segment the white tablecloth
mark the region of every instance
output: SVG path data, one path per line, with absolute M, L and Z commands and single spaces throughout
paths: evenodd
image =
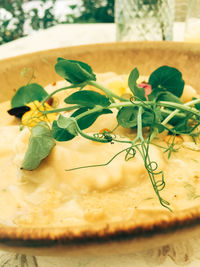
M 158 266 L 163 267 L 174 267 L 178 264 L 186 264 L 187 267 L 195 267 L 200 266 L 200 262 L 198 259 L 200 243 L 200 237 L 195 240 L 190 240 L 180 243 L 165 246 L 160 248 L 133 254 L 115 256 L 111 255 L 106 257 L 95 257 L 91 255 L 84 259 L 68 258 L 38 257 L 33 256 L 19 255 L 0 251 L 0 266 L 9 267 L 74 267 L 113 267 L 111 266 L 120 267 L 154 267 Z M 75 45 L 96 43 L 109 42 L 115 42 L 115 24 L 69 24 L 67 25 L 59 25 L 46 30 L 42 30 L 31 35 L 0 46 L 0 59 L 36 51 L 68 46 Z M 176 23 L 174 26 L 174 41 L 183 41 L 184 27 L 184 23 Z

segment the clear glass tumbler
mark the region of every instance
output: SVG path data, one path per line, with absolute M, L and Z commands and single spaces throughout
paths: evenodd
M 174 11 L 174 0 L 115 0 L 115 13 L 116 33 L 116 37 L 117 41 L 125 41 L 148 40 L 156 40 L 154 41 L 168 40 L 168 41 L 173 39 L 173 33 Z
M 175 0 L 175 21 L 178 22 L 185 22 L 187 10 L 188 4 L 190 0 Z
M 200 42 L 200 0 L 190 0 L 188 4 L 188 9 L 186 19 L 185 31 L 184 40 L 188 42 Z

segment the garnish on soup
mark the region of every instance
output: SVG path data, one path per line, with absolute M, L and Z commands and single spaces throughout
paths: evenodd
M 129 75 L 127 86 L 121 81 L 119 87 L 112 81 L 108 87 L 98 83 L 91 67 L 87 64 L 83 62 L 58 58 L 55 68 L 56 73 L 66 80 L 69 85 L 55 90 L 48 94 L 42 86 L 34 83 L 21 87 L 16 93 L 11 101 L 11 105 L 12 109 L 8 111 L 10 115 L 15 115 L 21 118 L 22 125 L 27 126 L 31 132 L 29 143 L 21 168 L 27 170 L 33 170 L 39 166 L 42 160 L 48 156 L 57 142 L 67 142 L 79 136 L 97 143 L 104 143 L 103 147 L 117 143 L 121 143 L 126 146 L 116 153 L 106 162 L 99 162 L 99 164 L 79 166 L 72 168 L 66 168 L 67 172 L 85 168 L 92 168 L 100 166 L 107 166 L 119 156 L 123 153 L 125 161 L 129 161 L 139 154 L 142 159 L 145 168 L 155 193 L 161 205 L 171 211 L 169 202 L 161 196 L 161 192 L 164 188 L 166 183 L 164 173 L 156 160 L 151 158 L 149 151 L 151 150 L 150 145 L 158 146 L 163 152 L 168 153 L 168 159 L 178 149 L 178 145 L 182 142 L 182 136 L 188 136 L 192 138 L 195 146 L 200 133 L 199 129 L 200 119 L 200 99 L 195 97 L 192 101 L 184 103 L 181 98 L 185 84 L 180 71 L 175 68 L 167 66 L 161 66 L 152 73 L 147 81 L 139 81 L 139 72 L 137 68 L 134 68 Z M 91 133 L 84 131 L 93 125 L 98 118 L 107 114 L 112 114 L 116 117 L 117 125 L 112 129 L 104 127 L 99 131 Z M 56 94 L 62 92 L 67 92 L 61 107 L 56 108 L 55 105 L 50 106 L 48 103 L 49 99 L 56 98 Z M 119 128 L 129 132 L 130 136 L 121 136 L 116 133 Z M 159 145 L 154 141 L 162 135 L 166 145 Z M 112 83 L 117 90 L 112 90 Z M 123 89 L 120 95 L 119 93 L 122 87 Z

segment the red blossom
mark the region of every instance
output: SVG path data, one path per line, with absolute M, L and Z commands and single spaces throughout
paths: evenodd
M 148 100 L 148 95 L 151 94 L 152 90 L 152 89 L 151 85 L 145 82 L 143 82 L 139 84 L 138 83 L 138 87 L 146 89 L 145 90 L 145 96 Z

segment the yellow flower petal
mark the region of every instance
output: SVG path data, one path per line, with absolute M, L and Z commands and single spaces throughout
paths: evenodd
M 38 101 L 34 101 L 26 105 L 29 107 L 30 107 L 30 111 L 26 112 L 22 117 L 22 124 L 26 126 L 33 127 L 38 123 L 42 121 L 44 121 L 48 123 L 53 121 L 56 119 L 57 115 L 56 113 L 51 113 L 44 115 L 43 115 L 42 111 L 46 111 L 53 110 L 53 109 L 50 105 L 46 103 L 42 104 Z
M 127 88 L 125 81 L 120 77 L 115 77 L 113 78 L 112 78 L 107 81 L 107 85 L 108 89 L 109 89 L 114 93 L 118 95 L 121 95 L 125 93 L 126 91 L 126 86 Z

